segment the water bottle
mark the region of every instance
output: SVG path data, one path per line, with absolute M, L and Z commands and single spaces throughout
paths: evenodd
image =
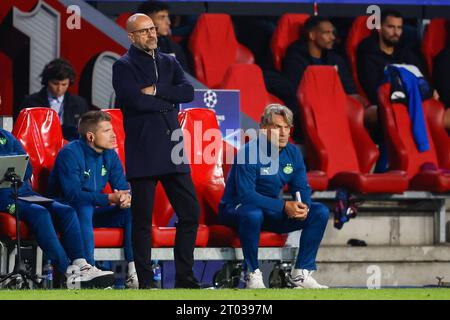
M 45 265 L 44 264 L 43 271 L 43 283 L 42 287 L 45 289 L 53 289 L 53 267 L 50 260 L 49 259 Z
M 158 262 L 159 262 L 158 260 L 154 260 L 154 262 L 152 266 L 153 274 L 154 286 L 157 288 L 161 288 L 161 270 L 160 266 Z

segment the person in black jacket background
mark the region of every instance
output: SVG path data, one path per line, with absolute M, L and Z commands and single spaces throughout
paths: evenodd
M 304 72 L 309 65 L 326 65 L 337 66 L 337 70 L 345 92 L 350 95 L 356 95 L 357 91 L 345 60 L 332 49 L 335 41 L 334 26 L 328 18 L 317 16 L 312 16 L 304 23 L 304 36 L 290 45 L 287 50 L 283 61 L 282 72 L 285 77 L 294 85 L 295 89 L 297 89 L 303 76 Z
M 367 110 L 370 110 L 370 114 L 365 113 L 365 122 L 370 123 L 369 127 L 375 132 L 374 139 L 377 144 L 382 138 L 380 134 L 381 130 L 378 121 L 378 111 L 377 107 L 378 101 L 377 94 L 378 88 L 383 81 L 385 67 L 390 64 L 409 64 L 418 67 L 422 74 L 426 76 L 426 70 L 423 58 L 418 55 L 410 48 L 406 46 L 401 42 L 403 31 L 403 18 L 400 12 L 393 10 L 385 10 L 381 12 L 380 29 L 375 31 L 372 35 L 362 41 L 357 48 L 357 70 L 358 78 L 365 93 L 371 105 Z
M 293 112 L 295 125 L 294 130 L 293 137 L 296 142 L 302 142 L 302 136 L 298 124 L 300 123 L 296 93 L 306 68 L 311 65 L 327 65 L 336 67 L 345 92 L 358 100 L 365 106 L 366 102 L 358 93 L 345 60 L 333 50 L 335 39 L 334 31 L 334 26 L 328 18 L 320 16 L 312 16 L 304 24 L 302 37 L 290 45 L 286 52 L 282 67 L 282 75 L 288 82 L 283 87 L 279 86 L 274 93 L 285 102 L 287 107 Z
M 378 104 L 377 97 L 378 86 L 382 83 L 384 76 L 384 67 L 390 64 L 410 64 L 419 68 L 423 75 L 427 75 L 423 59 L 415 53 L 412 49 L 405 46 L 400 42 L 403 31 L 403 18 L 399 11 L 392 10 L 386 10 L 381 13 L 381 28 L 360 43 L 357 50 L 357 68 L 358 78 L 364 91 L 372 105 Z
M 62 128 L 64 138 L 69 141 L 77 139 L 79 137 L 77 129 L 80 117 L 90 109 L 85 99 L 79 96 L 73 95 L 68 92 L 69 86 L 73 84 L 75 80 L 75 71 L 69 62 L 62 58 L 58 58 L 48 63 L 44 68 L 41 74 L 42 79 L 40 83 L 44 86 L 39 92 L 26 96 L 21 105 L 15 113 L 15 120 L 20 112 L 23 108 L 36 107 L 47 107 L 51 108 L 57 112 Z

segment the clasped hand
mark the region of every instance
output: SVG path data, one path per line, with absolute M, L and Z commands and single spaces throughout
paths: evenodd
M 129 190 L 119 190 L 115 189 L 114 191 L 115 192 L 108 195 L 108 199 L 111 204 L 119 205 L 121 209 L 123 209 L 130 208 L 131 204 L 131 195 Z
M 284 210 L 286 214 L 289 218 L 302 220 L 302 221 L 306 219 L 308 214 L 309 209 L 307 205 L 303 203 L 295 201 L 286 201 Z

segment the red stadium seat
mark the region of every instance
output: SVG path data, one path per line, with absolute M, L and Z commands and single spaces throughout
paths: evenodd
M 447 36 L 449 20 L 441 18 L 437 18 L 431 20 L 430 24 L 426 28 L 423 36 L 422 45 L 422 51 L 424 55 L 427 66 L 429 73 L 430 79 L 432 75 L 433 61 L 434 57 L 437 55 L 445 48 Z
M 312 191 L 323 191 L 327 189 L 328 185 L 328 178 L 324 171 L 313 170 L 307 172 L 307 178 Z
M 105 109 L 104 112 L 108 113 L 111 117 L 111 123 L 114 131 L 116 135 L 117 146 L 115 150 L 118 154 L 119 158 L 121 161 L 124 168 L 125 170 L 125 147 L 124 149 L 125 135 L 123 125 L 123 117 L 122 113 L 120 109 Z
M 132 14 L 133 13 L 127 12 L 119 14 L 117 18 L 116 19 L 116 23 L 124 29 L 126 29 L 126 23 L 128 19 Z
M 332 187 L 343 187 L 353 192 L 368 193 L 402 193 L 408 186 L 406 174 L 402 171 L 379 174 L 370 174 L 371 170 L 374 166 L 379 155 L 378 149 L 369 136 L 364 127 L 363 120 L 363 107 L 354 99 L 346 95 L 335 68 L 328 66 L 310 66 L 306 70 L 297 93 L 300 109 L 300 113 L 303 119 L 308 157 L 311 168 L 320 170 L 326 173 Z M 324 82 L 328 86 L 323 86 Z
M 439 102 L 433 99 L 429 99 L 423 103 L 424 112 L 427 122 L 426 126 L 430 149 L 421 153 L 418 152 L 412 133 L 410 119 L 407 106 L 399 103 L 391 103 L 390 98 L 390 84 L 385 84 L 380 87 L 378 95 L 381 119 L 385 128 L 388 153 L 390 166 L 397 169 L 406 171 L 407 175 L 410 180 L 409 189 L 416 190 L 422 190 L 434 192 L 446 192 L 450 191 L 450 173 L 441 172 L 440 170 L 422 170 L 422 166 L 427 163 L 431 164 L 437 168 L 450 170 L 450 140 L 445 133 L 442 120 L 443 108 Z
M 32 185 L 33 190 L 46 195 L 48 177 L 50 172 L 53 167 L 56 156 L 64 144 L 60 122 L 57 113 L 50 108 L 26 108 L 21 111 L 16 121 L 12 132 L 20 142 L 30 157 L 30 162 L 33 168 Z
M 349 31 L 347 36 L 346 45 L 346 52 L 349 59 L 350 67 L 353 79 L 356 85 L 359 94 L 366 98 L 366 96 L 364 92 L 359 81 L 357 71 L 357 49 L 361 41 L 370 36 L 372 32 L 371 30 L 367 28 L 367 22 L 368 16 L 360 16 L 355 18 Z
M 16 226 L 15 217 L 8 213 L 0 212 L 0 238 L 4 238 L 12 241 L 16 241 Z M 33 238 L 31 232 L 26 224 L 21 220 L 19 224 L 20 236 L 21 240 L 29 240 Z
M 274 66 L 276 70 L 281 71 L 282 67 L 282 63 L 287 49 L 295 40 L 299 39 L 302 33 L 302 29 L 305 22 L 311 15 L 305 14 L 292 14 L 288 13 L 281 16 L 278 22 L 271 39 L 271 48 L 273 56 L 274 62 Z
M 185 133 L 186 156 L 190 157 L 191 165 L 191 173 L 197 193 L 202 209 L 200 222 L 208 225 L 210 231 L 209 236 L 208 246 L 225 246 L 240 247 L 240 242 L 235 230 L 226 226 L 216 224 L 217 222 L 218 206 L 224 190 L 225 184 L 222 167 L 223 144 L 220 133 L 215 114 L 213 111 L 206 109 L 194 108 L 180 112 L 179 117 L 180 123 Z M 275 233 L 263 231 L 261 233 L 260 246 L 265 247 L 272 247 L 283 246 L 287 238 L 287 235 L 280 235 Z M 207 129 L 215 129 L 217 134 L 207 138 L 203 136 Z M 191 143 L 186 145 L 187 140 L 186 137 L 191 137 Z M 199 159 L 197 155 L 202 155 L 204 159 Z M 201 135 L 194 135 L 195 132 L 201 132 Z M 196 129 L 201 125 L 201 130 Z
M 254 63 L 254 58 L 252 53 L 246 48 L 237 42 L 235 35 L 233 25 L 230 16 L 226 14 L 202 14 L 199 18 L 189 40 L 189 47 L 194 60 L 194 70 L 196 78 L 210 88 L 217 88 L 221 82 L 228 67 L 229 66 L 236 63 Z
M 284 104 L 281 100 L 268 93 L 266 89 L 262 72 L 260 68 L 255 64 L 234 64 L 229 67 L 220 86 L 223 89 L 236 89 L 240 90 L 240 110 L 258 123 L 266 105 L 272 103 L 279 103 Z

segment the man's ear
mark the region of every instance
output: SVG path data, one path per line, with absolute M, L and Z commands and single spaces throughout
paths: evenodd
M 132 33 L 128 33 L 128 38 L 133 45 L 134 43 L 134 38 Z
M 93 142 L 95 138 L 95 134 L 92 132 L 87 132 L 86 136 L 86 140 L 90 142 Z

